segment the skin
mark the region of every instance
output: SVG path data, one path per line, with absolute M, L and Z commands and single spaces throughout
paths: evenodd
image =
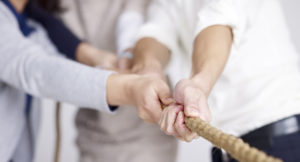
M 101 50 L 94 47 L 87 43 L 83 42 L 81 43 L 80 43 L 76 50 L 76 60 L 81 63 L 85 64 L 89 66 L 102 68 L 116 70 L 118 65 L 118 61 L 116 56 L 117 55 L 108 51 Z
M 202 31 L 196 38 L 194 42 L 192 70 L 191 75 L 189 79 L 183 79 L 177 83 L 174 92 L 174 98 L 178 104 L 185 106 L 183 111 L 185 116 L 195 117 L 199 117 L 208 122 L 211 120 L 211 116 L 208 104 L 208 97 L 212 89 L 223 70 L 228 59 L 232 43 L 233 38 L 231 28 L 224 26 L 220 26 L 218 25 L 209 27 Z M 161 125 L 168 125 L 166 127 L 171 127 L 173 124 L 174 132 L 168 132 L 176 136 L 180 136 L 186 140 L 184 141 L 190 141 L 198 137 L 195 133 L 190 132 L 182 122 L 183 121 L 177 121 L 178 118 L 182 118 L 179 113 L 174 123 L 168 122 L 161 123 Z M 170 108 L 164 111 L 173 111 Z
M 117 59 L 116 55 L 110 52 L 98 49 L 94 47 L 87 43 L 83 42 L 79 44 L 76 50 L 75 57 L 78 62 L 94 67 L 99 67 L 109 69 L 116 69 L 117 67 Z M 21 13 L 24 9 L 28 1 L 29 0 L 10 0 L 11 4 L 13 5 L 17 12 Z
M 211 117 L 207 101 L 210 92 L 224 68 L 229 55 L 233 37 L 231 29 L 229 27 L 216 25 L 217 26 L 211 26 L 202 31 L 196 38 L 194 42 L 192 68 L 190 78 L 179 81 L 175 87 L 173 97 L 174 95 L 175 102 L 164 109 L 160 121 L 158 123 L 162 131 L 169 135 L 173 135 L 179 139 L 189 141 L 199 137 L 194 133 L 190 132 L 186 127 L 184 123 L 184 116 L 195 117 L 199 117 L 208 122 L 210 121 Z M 163 72 L 163 67 L 167 64 L 170 57 L 170 52 L 164 45 L 159 43 L 155 39 L 147 38 L 139 41 L 137 45 L 137 49 L 134 54 L 134 63 L 133 67 L 138 67 L 135 71 L 139 72 L 148 71 L 156 73 L 160 76 Z
M 168 62 L 170 58 L 170 53 L 168 49 L 163 45 L 154 39 L 152 38 L 143 38 L 137 42 L 136 46 L 133 52 L 133 63 L 132 72 L 135 73 L 145 75 L 149 75 L 160 78 L 164 80 L 165 80 L 165 76 L 163 72 L 163 70 L 168 63 Z
M 132 105 L 136 107 L 140 117 L 149 123 L 156 123 L 159 121 L 162 111 L 161 104 L 167 105 L 174 101 L 170 98 L 171 94 L 167 85 L 163 80 L 157 79 L 157 77 L 139 75 L 131 74 L 113 74 L 108 77 L 106 87 L 107 101 L 109 105 Z M 109 52 L 99 50 L 86 43 L 81 43 L 78 47 L 76 51 L 76 59 L 80 62 L 93 67 L 98 66 L 98 67 L 114 69 L 117 67 L 117 60 L 113 54 Z M 9 0 L 18 12 L 22 12 L 28 0 Z
M 107 83 L 107 100 L 110 105 L 133 105 L 137 108 L 139 117 L 148 123 L 158 123 L 162 113 L 161 104 L 167 105 L 172 103 L 174 99 L 171 99 L 171 94 L 168 85 L 162 80 L 155 78 L 151 76 L 131 74 L 115 74 L 117 75 L 112 75 L 108 78 Z

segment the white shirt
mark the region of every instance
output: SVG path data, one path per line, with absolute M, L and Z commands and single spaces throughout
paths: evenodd
M 157 0 L 150 5 L 147 23 L 138 34 L 138 39 L 145 37 L 152 37 L 164 44 L 172 51 L 172 59 L 168 66 L 167 72 L 172 80 L 173 87 L 181 77 L 187 77 L 190 73 L 192 47 L 195 36 L 199 34 L 205 28 L 212 25 L 226 25 L 232 27 L 234 38 L 234 42 L 231 51 L 230 57 L 222 74 L 216 84 L 209 98 L 210 108 L 213 114 L 213 120 L 212 124 L 218 127 L 224 131 L 236 135 L 241 135 L 265 125 L 292 115 L 300 113 L 300 67 L 299 58 L 300 54 L 297 53 L 290 38 L 288 29 L 279 0 Z

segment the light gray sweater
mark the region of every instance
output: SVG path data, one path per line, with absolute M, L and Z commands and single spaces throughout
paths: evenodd
M 88 67 L 60 57 L 58 52 L 48 38 L 46 33 L 40 25 L 32 21 L 29 23 L 37 29 L 28 37 L 24 37 L 19 30 L 17 22 L 14 16 L 2 2 L 0 2 L 0 94 L 0 162 L 8 162 L 16 152 L 26 152 L 25 155 L 30 153 L 33 148 L 23 149 L 19 144 L 26 143 L 23 136 L 27 129 L 24 110 L 25 108 L 25 93 L 28 93 L 38 98 L 50 98 L 65 102 L 71 103 L 83 107 L 91 107 L 103 111 L 110 112 L 106 99 L 106 83 L 107 77 L 113 72 Z M 35 100 L 32 108 L 31 117 L 31 121 L 37 121 L 39 115 L 38 110 L 40 105 Z M 31 156 L 24 156 L 21 162 L 27 162 L 31 161 Z M 36 122 L 33 125 L 34 131 L 38 127 Z M 18 162 L 16 159 L 14 162 Z

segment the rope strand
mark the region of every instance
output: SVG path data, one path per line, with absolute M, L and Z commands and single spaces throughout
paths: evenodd
M 227 134 L 216 128 L 199 118 L 197 118 L 185 117 L 185 123 L 188 128 L 192 131 L 197 133 L 200 136 L 211 142 L 215 146 L 223 149 L 231 155 L 232 157 L 241 162 L 284 162 L 280 159 L 276 158 L 269 156 L 265 153 L 253 147 L 251 147 L 241 139 L 236 137 L 232 135 Z

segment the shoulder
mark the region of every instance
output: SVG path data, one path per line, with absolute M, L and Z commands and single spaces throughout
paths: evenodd
M 15 26 L 19 25 L 17 23 L 16 17 L 15 19 L 14 15 L 11 12 L 1 0 L 0 3 L 0 22 L 2 27 L 2 24 L 7 24 L 7 25 L 9 24 Z

